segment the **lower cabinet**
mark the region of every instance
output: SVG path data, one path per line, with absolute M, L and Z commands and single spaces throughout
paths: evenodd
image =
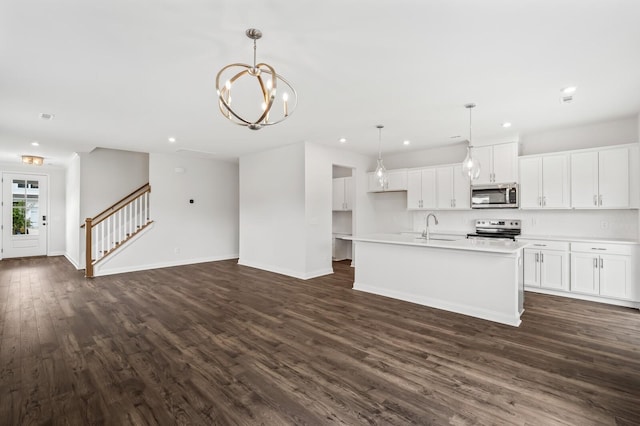
M 569 244 L 564 242 L 528 241 L 532 245 L 524 249 L 524 282 L 525 286 L 536 287 L 559 290 L 569 291 Z
M 608 244 L 595 244 L 573 243 L 571 257 L 571 292 L 630 300 L 636 300 L 638 296 L 635 282 L 633 278 L 632 269 L 634 265 L 631 247 Z
M 533 292 L 537 288 L 563 292 L 568 296 L 574 294 L 577 298 L 581 295 L 594 297 L 603 302 L 615 303 L 612 299 L 619 299 L 622 303 L 637 302 L 629 306 L 636 306 L 640 300 L 640 281 L 636 279 L 640 274 L 638 245 L 630 244 L 597 243 L 519 239 L 531 244 L 524 249 L 524 285 Z

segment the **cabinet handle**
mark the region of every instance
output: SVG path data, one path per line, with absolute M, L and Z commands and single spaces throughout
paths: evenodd
M 535 246 L 541 247 L 545 247 L 548 245 L 544 244 L 534 243 L 536 244 L 532 244 Z
M 453 206 L 455 209 L 456 205 L 456 199 L 454 199 L 453 202 Z
M 540 253 L 540 262 L 542 263 L 544 262 L 544 258 L 543 253 Z
M 593 259 L 594 263 L 593 261 L 594 265 L 594 268 L 598 268 L 598 259 L 596 258 Z
M 542 205 L 545 206 L 546 206 L 546 196 L 543 196 L 542 199 Z
M 602 195 L 599 195 L 599 205 L 602 206 Z
M 597 206 L 598 204 L 598 199 L 597 195 L 594 195 L 593 198 L 594 205 Z
M 604 259 L 600 258 L 600 269 L 603 269 L 603 260 Z
M 608 250 L 606 248 L 594 247 L 590 249 L 595 250 L 604 251 Z
M 537 203 L 540 207 L 542 205 L 541 202 L 541 198 L 539 195 L 538 199 L 538 203 Z
M 535 256 L 535 262 L 538 263 L 539 261 L 539 253 L 536 253 Z

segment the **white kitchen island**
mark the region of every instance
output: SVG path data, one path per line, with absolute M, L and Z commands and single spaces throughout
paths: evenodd
M 411 235 L 391 234 L 374 234 L 349 238 L 355 243 L 355 274 L 354 289 L 493 321 L 518 327 L 523 308 L 522 248 L 528 244 L 521 242 L 461 239 L 454 241 L 442 241 L 434 238 L 428 241 Z

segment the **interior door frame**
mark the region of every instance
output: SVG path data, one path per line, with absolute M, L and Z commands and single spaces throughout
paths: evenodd
M 44 232 L 46 236 L 45 249 L 44 255 L 49 256 L 50 240 L 50 234 L 49 230 L 50 218 L 50 176 L 46 173 L 39 173 L 19 171 L 4 170 L 0 172 L 1 179 L 0 184 L 0 199 L 1 203 L 0 214 L 0 223 L 3 227 L 0 231 L 0 260 L 4 259 L 5 255 L 5 232 L 10 232 L 10 229 L 5 228 L 5 219 L 4 215 L 5 211 L 4 200 L 5 202 L 4 186 L 4 179 L 7 178 L 12 179 L 16 176 L 23 176 L 27 177 L 31 176 L 44 179 L 46 183 L 46 193 L 45 197 L 46 201 L 46 208 L 44 212 L 40 211 L 40 216 L 45 215 L 47 216 L 46 225 L 40 227 L 40 232 Z M 41 230 L 44 226 L 45 230 Z

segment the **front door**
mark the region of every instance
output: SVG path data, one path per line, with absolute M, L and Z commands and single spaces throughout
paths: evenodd
M 2 257 L 6 258 L 47 255 L 47 226 L 48 212 L 47 208 L 48 194 L 47 188 L 48 177 L 44 175 L 18 174 L 5 173 L 2 177 L 3 185 L 2 191 L 3 197 L 3 225 L 2 229 L 3 241 L 2 246 L 3 250 Z

